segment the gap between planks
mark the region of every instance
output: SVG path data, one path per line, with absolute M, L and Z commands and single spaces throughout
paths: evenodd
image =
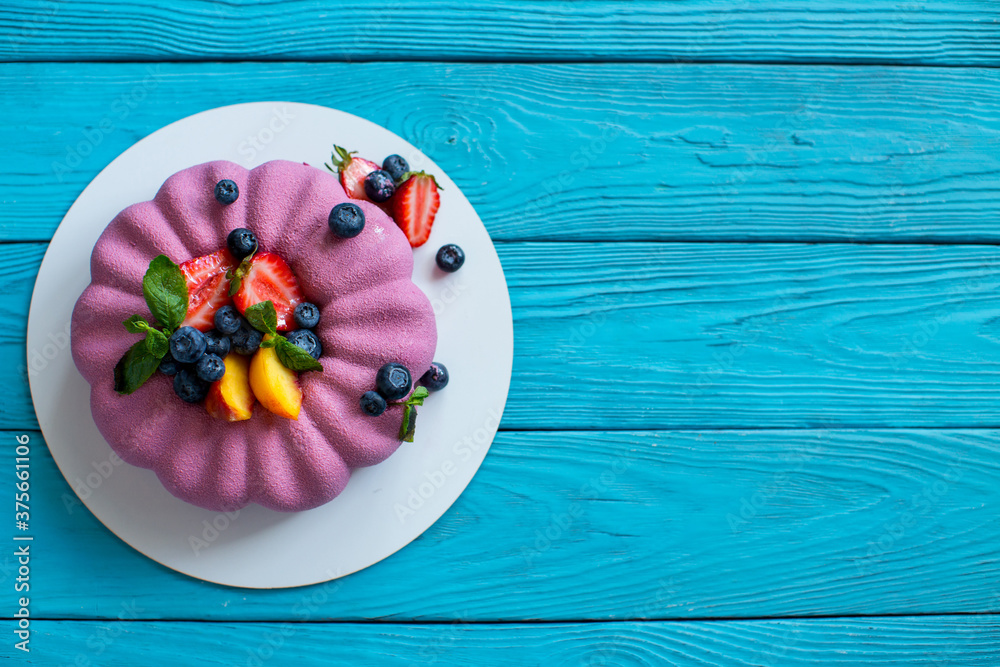
M 250 63 L 257 64 L 317 64 L 321 63 L 360 64 L 410 64 L 415 63 L 461 65 L 611 65 L 704 65 L 780 67 L 859 67 L 942 69 L 1000 69 L 1000 64 L 927 63 L 874 59 L 824 59 L 793 61 L 786 60 L 700 59 L 671 57 L 655 58 L 615 58 L 592 59 L 570 58 L 456 58 L 441 57 L 385 58 L 372 57 L 330 58 L 249 58 L 234 56 L 230 58 L 195 58 L 173 59 L 150 58 L 40 59 L 0 59 L 0 64 L 38 64 L 42 65 L 89 64 L 119 65 L 156 63 L 169 65 Z
M 901 431 L 934 432 L 979 431 L 1000 431 L 1000 425 L 967 425 L 923 426 L 898 425 L 894 426 L 860 424 L 856 425 L 849 424 L 832 427 L 826 426 L 729 426 L 725 427 L 711 426 L 630 427 L 570 428 L 557 427 L 517 428 L 499 427 L 497 433 L 565 433 L 569 434 L 588 433 L 677 434 L 691 433 L 764 432 L 799 432 L 803 433 L 822 432 L 830 433 L 860 431 Z M 0 428 L 0 434 L 38 433 L 45 436 L 36 426 L 31 428 L 18 429 Z
M 1000 610 L 980 612 L 939 612 L 917 613 L 851 614 L 799 615 L 778 616 L 774 615 L 727 617 L 673 617 L 597 619 L 579 618 L 564 619 L 478 620 L 396 620 L 379 618 L 356 620 L 327 619 L 323 620 L 305 620 L 286 618 L 265 619 L 229 619 L 165 618 L 150 619 L 131 618 L 33 617 L 33 620 L 53 622 L 92 623 L 98 624 L 119 621 L 132 624 L 181 623 L 256 624 L 284 622 L 291 624 L 316 625 L 375 625 L 420 627 L 425 626 L 452 626 L 557 625 L 590 623 L 603 625 L 633 623 L 713 623 L 811 621 L 864 619 L 917 619 L 955 617 L 978 617 L 998 615 Z M 0 615 L 0 620 L 17 621 L 14 617 Z
M 679 245 L 772 245 L 787 246 L 818 245 L 841 246 L 896 246 L 900 247 L 953 246 L 1000 247 L 1000 242 L 984 240 L 927 240 L 864 240 L 832 239 L 820 237 L 791 240 L 784 238 L 716 239 L 692 238 L 676 238 L 668 239 L 640 238 L 619 240 L 547 238 L 546 237 L 522 239 L 493 239 L 492 244 L 500 246 L 531 244 L 593 245 L 632 244 L 645 244 L 662 246 Z M 49 245 L 52 239 L 26 239 L 0 239 L 0 246 L 13 245 Z

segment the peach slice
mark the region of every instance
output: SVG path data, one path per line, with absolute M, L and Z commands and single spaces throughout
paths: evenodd
M 302 405 L 302 391 L 298 382 L 298 374 L 284 366 L 280 361 L 274 348 L 260 348 L 254 355 L 250 363 L 249 376 L 250 385 L 256 397 L 265 408 L 278 415 L 297 420 Z
M 228 421 L 243 421 L 251 418 L 255 397 L 252 391 L 249 376 L 250 361 L 243 356 L 231 351 L 224 360 L 226 371 L 222 379 L 212 383 L 205 400 L 205 406 L 209 414 L 217 418 Z

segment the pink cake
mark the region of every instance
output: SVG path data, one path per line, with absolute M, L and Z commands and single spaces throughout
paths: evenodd
M 394 222 L 374 204 L 350 199 L 364 210 L 366 225 L 356 238 L 337 239 L 326 223 L 332 207 L 349 200 L 336 176 L 299 163 L 272 161 L 249 171 L 234 163 L 217 161 L 185 169 L 167 179 L 153 200 L 128 207 L 111 222 L 93 249 L 90 283 L 75 306 L 72 323 L 72 352 L 77 367 L 90 384 L 92 413 L 100 432 L 125 462 L 153 470 L 172 495 L 212 510 L 232 510 L 254 502 L 279 511 L 301 511 L 326 503 L 343 491 L 353 469 L 380 463 L 398 448 L 403 409 L 393 404 L 377 419 L 363 414 L 358 397 L 372 388 L 377 370 L 385 363 L 398 361 L 414 372 L 414 380 L 431 365 L 437 338 L 434 314 L 428 299 L 411 280 L 413 260 L 409 242 Z M 170 378 L 157 372 L 132 395 L 119 395 L 113 388 L 114 365 L 139 337 L 127 333 L 121 323 L 136 312 L 152 320 L 142 293 L 142 279 L 152 258 L 163 253 L 177 263 L 218 251 L 231 230 L 241 227 L 253 229 L 263 249 L 281 254 L 296 275 L 306 298 L 320 307 L 323 316 L 315 332 L 323 346 L 322 371 L 301 373 L 302 409 L 297 421 L 271 414 L 258 403 L 247 421 L 225 422 L 210 416 L 203 407 L 181 402 L 174 394 Z M 232 205 L 220 206 L 213 196 L 214 185 L 224 178 L 237 182 L 240 196 Z

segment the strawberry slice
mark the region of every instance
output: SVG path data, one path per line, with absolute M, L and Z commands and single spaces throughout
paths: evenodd
M 378 164 L 366 159 L 355 157 L 356 152 L 347 150 L 334 144 L 334 150 L 331 156 L 331 164 L 326 164 L 327 169 L 339 175 L 342 186 L 349 197 L 356 199 L 368 201 L 369 200 L 365 192 L 364 183 L 365 178 L 368 174 L 381 168 Z
M 230 302 L 228 294 L 229 282 L 226 278 L 226 272 L 236 267 L 237 263 L 229 251 L 225 248 L 215 253 L 183 262 L 179 267 L 186 280 L 189 295 L 188 312 L 181 326 L 191 326 L 205 332 L 213 328 L 215 312 L 222 306 Z
M 439 187 L 434 177 L 424 172 L 417 172 L 411 174 L 397 189 L 390 203 L 392 207 L 392 217 L 405 234 L 413 248 L 423 245 L 429 238 L 434 220 L 440 205 Z
M 285 261 L 276 254 L 262 251 L 251 258 L 250 266 L 242 280 L 239 288 L 233 296 L 233 301 L 237 309 L 243 314 L 249 306 L 269 300 L 273 302 L 277 315 L 277 329 L 282 332 L 294 328 L 293 313 L 295 306 L 305 300 L 295 276 Z

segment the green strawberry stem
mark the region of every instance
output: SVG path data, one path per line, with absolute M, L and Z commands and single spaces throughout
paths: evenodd
M 342 147 L 334 144 L 331 154 L 331 164 L 323 164 L 331 172 L 339 175 L 351 162 L 357 151 L 348 151 Z
M 242 284 L 242 281 L 249 272 L 251 267 L 251 261 L 258 249 L 256 249 L 242 260 L 240 264 L 234 269 L 227 270 L 225 277 L 230 281 L 230 287 L 228 293 L 230 297 L 234 296 L 239 290 Z
M 399 179 L 400 184 L 404 183 L 411 178 L 417 176 L 422 176 L 429 177 L 433 182 L 437 190 L 443 191 L 443 187 L 439 184 L 433 175 L 423 171 L 407 171 Z

